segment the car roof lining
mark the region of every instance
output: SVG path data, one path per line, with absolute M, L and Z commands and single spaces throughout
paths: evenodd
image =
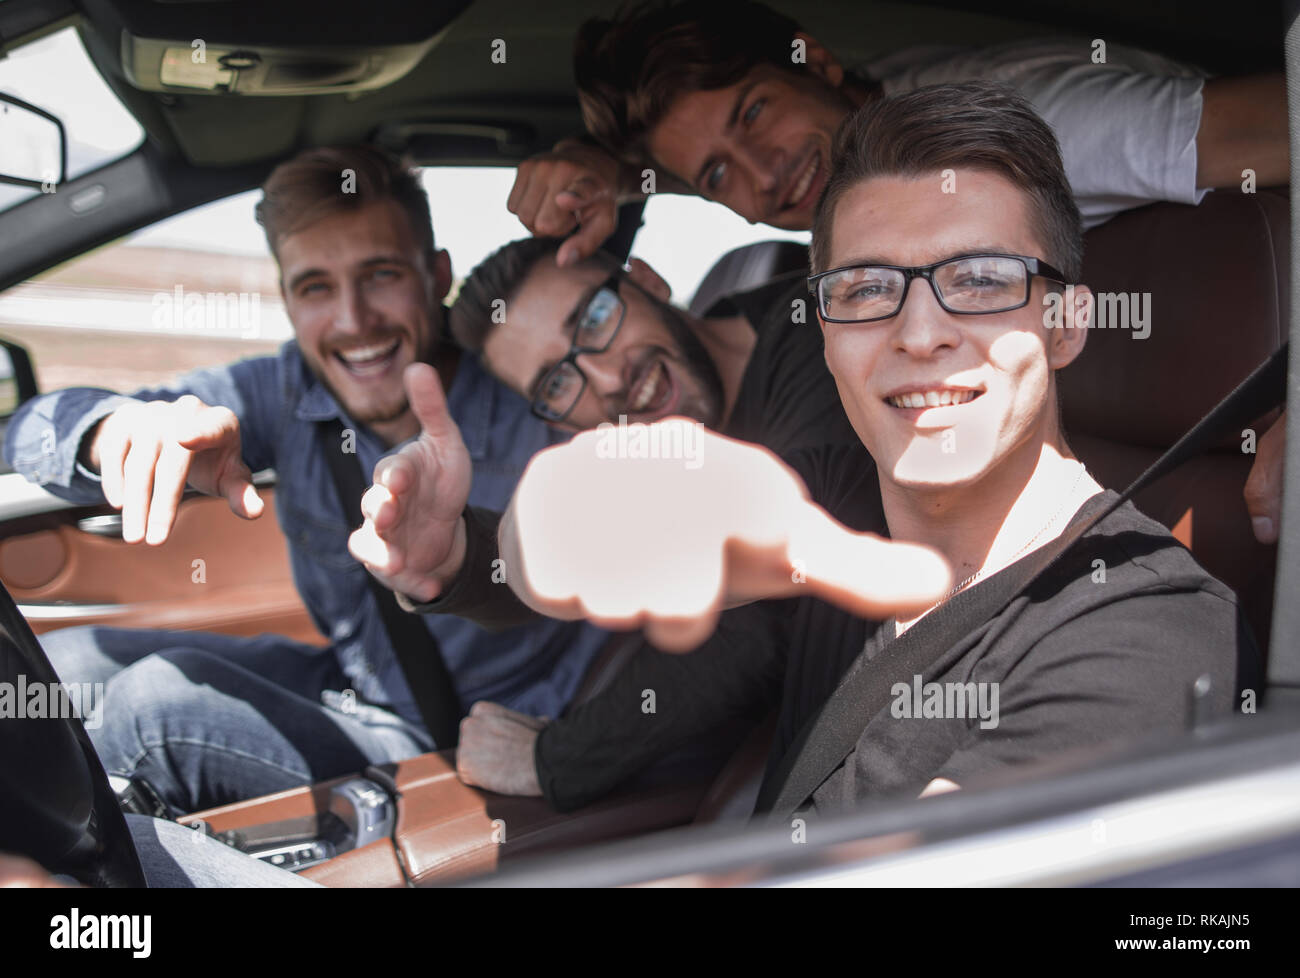
M 115 0 L 86 0 L 80 5 L 90 14 L 81 30 L 92 60 L 165 155 L 177 155 L 193 165 L 226 166 L 281 158 L 305 146 L 366 140 L 380 125 L 419 120 L 512 125 L 531 135 L 529 146 L 485 147 L 481 157 L 456 162 L 505 163 L 549 145 L 581 128 L 570 63 L 574 32 L 585 19 L 613 11 L 615 3 L 578 0 L 563 6 L 519 3 L 515 0 L 474 0 L 449 26 L 421 62 L 405 77 L 374 92 L 307 96 L 253 97 L 142 92 L 129 83 L 122 69 L 120 39 L 103 9 Z M 1222 3 L 1162 4 L 1140 9 L 1123 0 L 1064 0 L 1051 6 L 1010 0 L 983 5 L 983 13 L 946 3 L 792 3 L 776 0 L 771 4 L 797 18 L 814 37 L 835 37 L 834 50 L 845 65 L 857 64 L 877 54 L 913 44 L 982 44 L 1054 33 L 1101 37 L 1113 43 L 1140 44 L 1224 72 L 1281 67 L 1281 17 L 1276 4 L 1245 3 L 1277 22 L 1277 31 L 1260 30 L 1261 20 L 1243 15 L 1243 5 L 1233 4 L 1229 18 Z M 506 41 L 506 63 L 491 62 L 493 40 Z M 172 15 L 187 5 L 162 4 Z

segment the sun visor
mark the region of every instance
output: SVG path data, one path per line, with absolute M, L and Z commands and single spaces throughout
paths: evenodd
M 88 17 L 102 36 L 120 38 L 121 63 L 127 80 L 139 90 L 183 94 L 231 94 L 253 96 L 292 96 L 366 91 L 389 85 L 411 71 L 437 42 L 442 33 L 471 0 L 431 0 L 411 5 L 392 0 L 370 0 L 343 8 L 296 0 L 265 3 L 233 0 L 100 0 L 86 4 Z

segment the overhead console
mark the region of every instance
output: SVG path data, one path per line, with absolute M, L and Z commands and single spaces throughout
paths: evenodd
M 284 96 L 361 92 L 389 85 L 413 69 L 471 0 L 423 0 L 415 5 L 395 0 L 370 0 L 345 7 L 323 6 L 316 0 L 277 0 L 273 4 L 251 0 L 87 0 L 83 6 L 94 29 L 103 36 L 120 38 L 122 68 L 130 84 L 144 91 L 189 94 Z M 337 43 L 339 36 L 350 39 L 344 46 Z

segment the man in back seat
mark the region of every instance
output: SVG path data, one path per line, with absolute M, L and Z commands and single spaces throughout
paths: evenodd
M 874 797 L 924 794 L 972 785 L 1008 768 L 1133 738 L 1187 729 L 1194 684 L 1209 690 L 1202 703 L 1216 717 L 1235 711 L 1237 689 L 1258 682 L 1258 658 L 1233 593 L 1205 572 L 1165 529 L 1126 503 L 1093 525 L 1058 562 L 986 621 L 962 621 L 963 593 L 976 591 L 1114 502 L 1071 453 L 1060 426 L 1055 374 L 1076 359 L 1086 341 L 1092 303 L 1081 276 L 1081 224 L 1051 131 L 1024 100 L 999 85 L 970 83 L 924 89 L 874 102 L 855 113 L 838 136 L 828 184 L 813 221 L 812 279 L 830 370 L 861 444 L 801 452 L 787 469 L 761 448 L 709 435 L 704 464 L 692 472 L 659 460 L 603 458 L 598 433 L 588 432 L 533 459 L 500 526 L 510 588 L 532 609 L 560 618 L 589 617 L 611 627 L 641 624 L 660 646 L 685 652 L 711 631 L 720 607 L 759 599 L 797 598 L 781 632 L 790 649 L 781 717 L 768 771 L 770 789 L 807 783 L 807 791 L 764 791 L 767 800 L 786 798 L 780 814 L 844 810 Z M 844 678 L 888 663 L 900 638 L 923 644 L 953 621 L 970 629 L 928 651 L 931 662 L 886 705 L 861 716 L 855 744 L 836 755 L 812 724 Z M 892 545 L 868 532 L 883 516 Z M 1063 309 L 1062 323 L 1043 316 L 1053 305 Z M 738 483 L 759 506 L 740 505 Z

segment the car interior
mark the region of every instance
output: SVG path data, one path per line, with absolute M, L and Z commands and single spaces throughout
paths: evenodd
M 54 194 L 33 193 L 0 214 L 0 292 L 174 213 L 256 187 L 275 164 L 308 146 L 362 140 L 408 155 L 422 166 L 511 165 L 582 128 L 568 63 L 576 25 L 614 5 L 588 0 L 552 6 L 497 0 L 374 1 L 362 6 L 289 2 L 267 5 L 201 0 L 8 0 L 0 5 L 0 37 L 8 50 L 73 25 L 106 83 L 145 130 L 145 140 L 129 155 L 71 179 Z M 774 732 L 770 721 L 751 732 L 718 771 L 705 778 L 634 784 L 575 812 L 557 813 L 541 798 L 507 797 L 465 785 L 456 775 L 454 751 L 432 753 L 318 784 L 191 814 L 182 823 L 329 886 L 408 887 L 463 882 L 614 882 L 741 883 L 778 875 L 777 833 L 745 828 Z M 1097 291 L 1148 295 L 1162 322 L 1178 324 L 1137 342 L 1128 329 L 1094 330 L 1081 358 L 1060 376 L 1063 419 L 1070 444 L 1103 485 L 1121 490 L 1287 340 L 1292 328 L 1290 188 L 1262 188 L 1257 192 L 1214 191 L 1198 207 L 1159 203 L 1126 212 L 1087 233 L 1084 278 Z M 1209 779 L 1231 758 L 1238 774 L 1288 756 L 1299 728 L 1288 691 L 1300 685 L 1300 623 L 1274 596 L 1294 593 L 1296 577 L 1280 557 L 1300 535 L 1294 528 L 1278 547 L 1257 544 L 1240 494 L 1252 461 L 1234 437 L 1138 494 L 1137 506 L 1170 529 L 1202 565 L 1240 595 L 1257 642 L 1269 655 L 1269 715 L 1192 739 L 1045 761 L 971 797 L 886 805 L 829 833 L 825 846 L 798 855 L 798 867 L 847 865 L 1114 797 Z M 246 636 L 269 631 L 325 645 L 294 589 L 285 544 L 270 507 L 257 523 L 237 520 L 222 500 L 187 495 L 171 539 L 158 548 L 126 546 L 113 508 L 69 506 L 30 487 L 0 508 L 0 681 L 22 674 L 55 679 L 36 636 L 69 625 L 199 629 Z M 1120 2 L 1037 4 L 1010 1 L 977 5 L 934 3 L 773 3 L 839 44 L 844 62 L 915 43 L 979 44 L 1052 33 L 1099 34 L 1226 73 L 1282 69 L 1285 19 L 1280 5 L 1192 4 L 1175 18 Z M 93 886 L 139 886 L 143 879 L 112 790 L 79 721 L 6 724 L 0 734 L 0 851 L 20 852 Z M 686 304 L 700 314 L 722 297 L 807 268 L 807 245 L 771 239 L 721 253 Z M 611 642 L 589 670 L 576 701 L 597 694 L 626 661 L 634 639 Z M 643 205 L 625 205 L 609 250 L 634 255 Z M 197 597 L 187 568 L 193 552 L 207 553 L 208 584 Z M 195 39 L 208 39 L 206 65 L 188 59 Z M 9 346 L 31 396 L 31 364 Z M 503 63 L 487 57 L 498 37 L 507 44 Z M 264 473 L 260 489 L 269 503 L 275 475 Z M 1274 411 L 1252 425 L 1262 433 L 1277 417 Z M 1200 287 L 1215 279 L 1234 283 L 1232 290 Z

